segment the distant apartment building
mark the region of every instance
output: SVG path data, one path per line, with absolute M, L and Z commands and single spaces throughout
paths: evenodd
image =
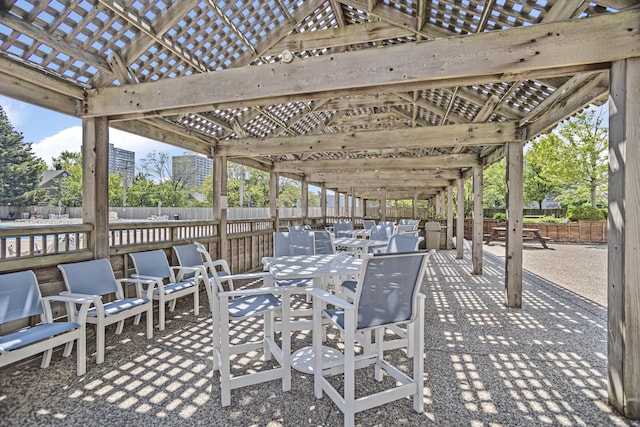
M 135 177 L 135 152 L 117 148 L 113 144 L 109 144 L 108 160 L 109 164 L 109 173 L 112 174 L 126 175 L 130 181 Z
M 172 157 L 172 176 L 173 180 L 182 182 L 185 185 L 189 187 L 196 187 L 200 185 L 204 182 L 206 177 L 212 173 L 213 165 L 213 160 L 203 155 L 195 153 L 187 153 L 187 154 Z

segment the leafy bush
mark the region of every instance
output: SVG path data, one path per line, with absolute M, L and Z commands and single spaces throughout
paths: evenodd
M 499 221 L 500 222 L 506 222 L 506 213 L 496 213 L 493 215 L 493 219 L 495 219 Z
M 601 211 L 603 215 L 605 220 L 609 219 L 608 218 L 608 209 L 604 208 L 605 209 L 600 209 L 600 211 Z
M 601 209 L 595 208 L 589 205 L 583 205 L 574 207 L 567 211 L 567 216 L 571 221 L 584 220 L 602 220 L 606 219 Z

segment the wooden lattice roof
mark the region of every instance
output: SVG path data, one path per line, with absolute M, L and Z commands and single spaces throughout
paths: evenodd
M 531 139 L 588 104 L 606 101 L 609 62 L 638 55 L 638 2 L 630 0 L 396 0 L 217 1 L 213 0 L 145 1 L 81 0 L 0 0 L 0 93 L 64 113 L 83 117 L 108 116 L 112 126 L 209 155 L 224 154 L 231 160 L 320 183 L 345 191 L 355 186 L 361 197 L 384 185 L 391 196 L 432 195 L 452 179 L 465 175 L 473 164 L 489 164 L 502 156 L 507 141 Z

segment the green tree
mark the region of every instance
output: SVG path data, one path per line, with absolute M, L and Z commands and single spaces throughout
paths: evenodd
M 542 210 L 542 203 L 546 196 L 551 195 L 556 195 L 558 191 L 558 187 L 559 183 L 550 179 L 545 175 L 546 171 L 543 152 L 544 148 L 543 144 L 548 140 L 537 140 L 532 142 L 531 146 L 525 155 L 523 194 L 524 202 L 534 202 L 538 203 L 538 209 Z M 552 138 L 547 141 L 552 141 Z
M 0 107 L 0 166 L 0 205 L 34 205 L 41 192 L 35 191 L 41 179 L 41 174 L 46 168 L 46 163 L 32 152 L 32 144 L 23 142 L 23 136 L 14 129 L 2 107 Z
M 483 171 L 483 207 L 488 209 L 505 207 L 506 203 L 506 161 L 504 157 L 501 160 L 492 164 Z
M 62 169 L 67 171 L 68 176 L 62 179 L 60 201 L 65 206 L 74 207 L 78 207 L 82 206 L 82 155 L 79 153 L 75 153 L 64 151 L 59 156 L 52 159 L 54 164 Z
M 605 120 L 601 117 L 596 117 L 594 110 L 588 110 L 575 116 L 553 132 L 541 138 L 536 142 L 540 145 L 535 162 L 541 167 L 540 175 L 547 180 L 549 184 L 558 188 L 558 198 L 566 205 L 578 205 L 585 202 L 596 208 L 600 199 L 604 201 L 608 179 L 608 129 L 603 126 Z

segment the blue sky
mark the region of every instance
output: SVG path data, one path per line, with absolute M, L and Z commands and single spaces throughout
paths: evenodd
M 82 124 L 81 119 L 61 114 L 2 96 L 0 96 L 0 105 L 4 110 L 15 130 L 22 133 L 24 137 L 24 141 L 33 143 L 33 150 L 36 155 L 44 160 L 48 165 L 52 167 L 52 158 L 57 156 L 63 151 L 80 152 L 82 137 Z M 156 151 L 165 152 L 171 155 L 179 155 L 185 153 L 184 149 L 165 144 L 149 139 L 126 133 L 115 129 L 110 129 L 110 141 L 116 147 L 136 152 L 136 159 L 137 163 L 149 153 Z

